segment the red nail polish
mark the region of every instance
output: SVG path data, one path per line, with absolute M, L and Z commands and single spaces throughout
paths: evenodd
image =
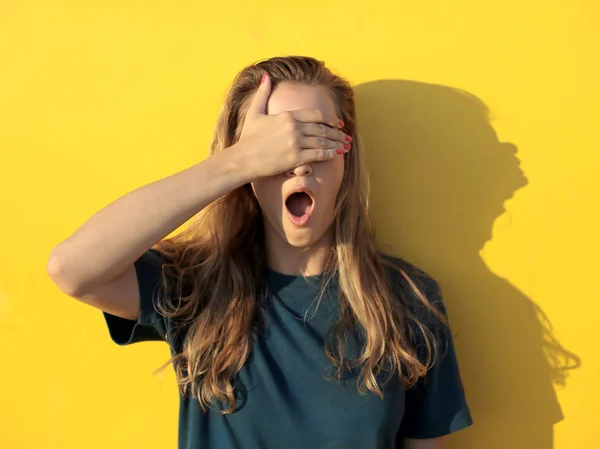
M 353 140 L 351 136 L 346 136 L 346 142 L 352 142 L 352 140 Z
M 351 147 L 351 145 L 349 144 L 344 144 L 344 148 L 345 150 L 349 150 Z
M 339 122 L 340 127 L 344 127 L 344 123 L 341 119 Z
M 261 85 L 265 82 L 267 78 L 267 74 L 265 73 L 264 73 L 261 80 Z
M 340 149 L 337 149 L 336 152 L 339 156 L 340 155 L 344 153 L 344 150 Z

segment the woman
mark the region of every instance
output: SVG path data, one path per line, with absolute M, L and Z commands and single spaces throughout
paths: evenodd
M 68 239 L 54 248 L 48 263 L 48 274 L 65 293 L 103 311 L 113 341 L 122 345 L 151 339 L 168 341 L 181 394 L 179 448 L 288 448 L 443 448 L 443 436 L 472 424 L 437 282 L 411 264 L 376 250 L 367 207 L 367 184 L 356 124 L 353 91 L 348 82 L 330 72 L 320 61 L 305 57 L 272 58 L 246 68 L 236 77 L 217 124 L 209 158 L 181 172 L 130 192 L 94 215 Z M 193 217 L 193 221 L 175 236 L 166 237 Z

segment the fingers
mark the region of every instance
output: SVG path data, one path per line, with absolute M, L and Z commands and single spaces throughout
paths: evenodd
M 310 149 L 302 150 L 300 153 L 301 164 L 305 164 L 317 161 L 322 161 L 329 160 L 342 155 L 346 154 L 349 150 L 334 149 L 332 148 L 324 149 Z
M 306 137 L 302 139 L 301 148 L 304 149 L 339 149 L 350 150 L 350 144 L 328 139 L 323 137 L 314 137 Z
M 344 144 L 352 142 L 352 137 L 346 134 L 339 129 L 328 126 L 323 124 L 309 123 L 300 123 L 301 131 L 304 136 L 311 136 L 324 138 Z M 316 148 L 319 146 L 311 145 L 310 144 L 304 148 Z
M 340 128 L 343 126 L 343 122 L 337 117 L 327 114 L 321 110 L 317 109 L 312 110 L 308 109 L 292 111 L 293 117 L 298 121 L 306 123 L 320 123 L 325 124 L 333 128 Z
M 300 143 L 302 149 L 300 157 L 304 163 L 327 160 L 346 153 L 350 150 L 352 138 L 341 131 L 319 123 L 302 123 L 302 130 L 304 135 Z
M 266 111 L 266 108 L 269 96 L 271 92 L 271 81 L 269 76 L 265 73 L 263 76 L 261 83 L 259 87 L 255 93 L 248 110 L 248 115 L 264 115 Z

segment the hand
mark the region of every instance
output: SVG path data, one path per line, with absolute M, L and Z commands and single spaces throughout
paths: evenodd
M 239 141 L 235 146 L 244 153 L 244 157 L 251 180 L 279 174 L 297 166 L 315 161 L 322 161 L 341 156 L 349 150 L 351 138 L 339 129 L 343 124 L 338 117 L 326 115 L 322 110 L 294 110 L 266 116 L 266 106 L 271 90 L 271 81 L 266 75 L 254 96 L 247 112 Z

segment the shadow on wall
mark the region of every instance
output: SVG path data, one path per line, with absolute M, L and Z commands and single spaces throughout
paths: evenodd
M 568 370 L 580 366 L 578 357 L 564 349 L 552 335 L 550 324 L 540 308 L 515 287 L 489 270 L 479 254 L 482 247 L 491 237 L 492 224 L 504 212 L 503 203 L 527 183 L 516 156 L 516 146 L 500 141 L 489 123 L 488 109 L 482 101 L 467 92 L 447 87 L 410 81 L 382 80 L 356 86 L 358 123 L 366 151 L 367 164 L 371 174 L 371 209 L 377 228 L 377 239 L 381 247 L 414 263 L 432 275 L 441 285 L 450 316 L 465 388 L 475 423 L 473 427 L 452 437 L 450 447 L 465 449 L 553 449 L 553 425 L 564 419 L 552 385 L 564 386 Z

